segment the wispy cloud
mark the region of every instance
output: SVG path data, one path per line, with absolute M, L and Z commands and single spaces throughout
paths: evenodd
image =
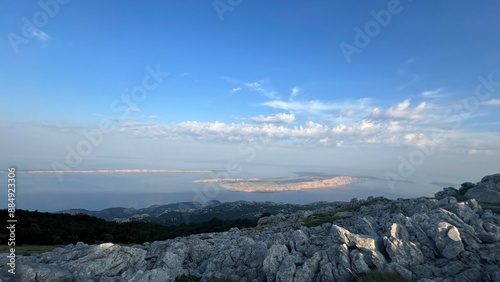
M 500 99 L 490 99 L 492 100 L 483 101 L 481 104 L 489 106 L 500 106 Z
M 435 98 L 444 97 L 444 94 L 442 94 L 443 89 L 441 88 L 439 88 L 434 90 L 424 91 L 420 95 L 426 98 Z
M 135 107 L 130 107 L 127 109 L 131 112 L 140 112 L 141 110 L 139 108 Z
M 395 106 L 391 107 L 385 111 L 384 111 L 379 108 L 375 108 L 372 113 L 372 117 L 377 118 L 402 119 L 413 120 L 422 120 L 426 118 L 425 112 L 426 106 L 426 102 L 422 102 L 413 109 L 410 108 L 410 99 L 407 99 Z
M 420 80 L 420 77 L 417 75 L 413 75 L 415 76 L 412 76 L 411 80 L 408 80 L 410 81 L 404 83 L 397 88 L 397 90 L 402 90 L 414 84 Z
M 270 89 L 266 86 L 267 82 L 266 80 L 259 80 L 261 81 L 249 82 L 243 82 L 244 86 L 251 90 L 259 93 L 263 96 L 272 99 L 277 99 L 279 98 L 276 91 Z
M 324 102 L 319 100 L 299 101 L 290 101 L 274 100 L 266 102 L 259 104 L 260 105 L 282 110 L 291 111 L 301 112 L 318 113 L 335 110 L 356 109 L 363 108 L 366 103 L 367 103 L 368 99 L 360 99 L 355 101 Z
M 412 66 L 416 60 L 415 58 L 410 58 L 405 61 L 402 64 L 397 71 L 398 75 L 406 82 L 403 83 L 396 89 L 400 91 L 414 84 L 420 80 L 420 79 L 419 75 L 414 73 L 411 69 Z
M 480 149 L 472 148 L 474 149 L 469 149 L 467 153 L 470 155 L 480 155 L 493 156 L 498 154 L 499 153 L 497 150 L 485 149 Z
M 296 115 L 292 114 L 279 113 L 279 114 L 269 116 L 265 116 L 261 115 L 257 117 L 253 117 L 249 119 L 253 121 L 260 123 L 283 123 L 290 124 L 295 120 L 295 116 Z
M 45 42 L 49 40 L 50 38 L 50 36 L 46 33 L 36 28 L 32 27 L 32 28 L 27 29 L 27 31 L 31 36 L 35 37 L 42 42 Z
M 231 89 L 231 93 L 233 94 L 241 90 L 241 87 L 236 87 Z
M 289 98 L 292 102 L 298 94 L 301 90 L 301 89 L 297 87 L 293 87 L 291 90 L 290 98 Z

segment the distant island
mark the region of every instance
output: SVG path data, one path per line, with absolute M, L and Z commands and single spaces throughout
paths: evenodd
M 211 172 L 210 170 L 194 169 L 70 169 L 66 170 L 20 170 L 17 172 L 24 173 L 32 173 L 36 174 L 43 173 L 124 173 L 128 174 L 143 173 L 206 173 Z
M 197 183 L 217 183 L 222 187 L 230 191 L 239 192 L 273 192 L 294 191 L 298 191 L 316 189 L 321 189 L 334 188 L 345 185 L 366 181 L 368 179 L 346 176 L 338 176 L 324 179 L 302 179 L 282 181 L 267 181 L 256 178 L 219 178 L 196 180 L 192 182 Z

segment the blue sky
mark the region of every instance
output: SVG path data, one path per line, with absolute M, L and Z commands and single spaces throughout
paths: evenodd
M 233 159 L 242 162 L 254 156 L 240 146 L 251 143 L 254 150 L 266 152 L 251 159 L 254 163 L 332 167 L 349 167 L 370 170 L 383 179 L 389 170 L 400 179 L 429 174 L 451 180 L 476 181 L 479 176 L 499 171 L 500 129 L 500 2 L 490 1 L 334 1 L 74 1 L 42 0 L 46 8 L 34 1 L 1 1 L 0 86 L 0 126 L 2 130 L 0 149 L 4 166 L 15 162 L 34 169 L 53 167 L 54 160 L 63 164 L 69 147 L 75 149 L 88 138 L 82 132 L 102 132 L 103 140 L 95 143 L 78 167 L 123 166 L 134 158 L 163 160 L 171 167 L 192 162 L 216 161 L 222 165 Z M 397 168 L 412 156 L 415 172 L 408 176 Z M 105 133 L 98 124 L 110 121 L 114 128 Z M 117 156 L 130 160 L 124 164 L 116 160 Z

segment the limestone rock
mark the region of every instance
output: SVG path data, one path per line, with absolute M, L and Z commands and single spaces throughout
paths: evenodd
M 481 181 L 471 188 L 465 193 L 465 196 L 470 199 L 472 198 L 476 199 L 481 202 L 494 203 L 500 203 L 500 174 L 496 174 L 483 177 Z
M 459 230 L 454 226 L 446 222 L 440 222 L 437 227 L 434 239 L 436 246 L 441 254 L 442 255 L 447 258 L 453 258 L 457 256 L 461 252 L 464 250 L 464 247 L 461 239 Z
M 22 282 L 25 281 L 42 281 L 65 282 L 71 282 L 75 280 L 74 276 L 69 271 L 56 266 L 37 263 L 24 263 L 19 266 L 19 268 L 14 280 Z

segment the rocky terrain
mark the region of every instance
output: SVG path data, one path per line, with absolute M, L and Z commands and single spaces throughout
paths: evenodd
M 371 198 L 359 201 L 355 199 L 334 208 L 275 215 L 259 219 L 259 227 L 246 230 L 232 229 L 226 232 L 201 234 L 132 246 L 120 246 L 109 243 L 98 245 L 88 245 L 81 243 L 38 255 L 18 257 L 15 281 L 173 281 L 181 275 L 193 275 L 205 281 L 215 277 L 227 277 L 241 281 L 354 281 L 360 274 L 376 269 L 397 273 L 408 280 L 425 282 L 434 281 L 500 281 L 500 216 L 487 209 L 483 209 L 474 198 L 458 203 L 455 197 L 444 195 L 440 192 L 439 199 L 425 198 L 389 200 L 382 198 Z M 5 255 L 1 255 L 0 277 L 5 281 L 9 281 Z M 329 215 L 332 219 L 316 226 L 309 219 L 328 219 Z M 485 179 L 496 181 L 496 176 Z

